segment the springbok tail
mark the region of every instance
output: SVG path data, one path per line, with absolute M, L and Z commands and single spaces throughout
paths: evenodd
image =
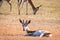
M 43 37 L 51 37 L 53 35 L 50 33 L 44 33 Z
M 52 34 L 49 34 L 49 37 L 52 37 Z

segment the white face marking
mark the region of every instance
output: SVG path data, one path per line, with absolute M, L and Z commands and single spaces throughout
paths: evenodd
M 23 28 L 26 32 L 26 30 L 30 30 L 28 26 L 24 26 Z

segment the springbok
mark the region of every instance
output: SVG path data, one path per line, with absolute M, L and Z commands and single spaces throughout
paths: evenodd
M 26 20 L 26 22 L 24 22 L 24 20 L 19 19 L 20 23 L 22 24 L 23 30 L 24 31 L 28 32 L 27 33 L 26 36 L 35 36 L 46 37 L 51 37 L 52 35 L 49 31 L 43 30 L 42 30 L 30 31 L 29 27 L 27 25 L 32 21 L 30 20 Z
M 33 10 L 33 14 L 35 15 L 39 8 L 40 7 L 42 6 L 40 5 L 37 7 L 36 8 L 31 0 L 18 0 L 18 4 L 20 8 L 20 4 L 22 4 L 22 9 L 23 7 L 24 2 L 26 2 L 26 15 L 28 15 L 28 2 L 30 4 Z M 20 11 L 20 10 L 19 9 L 19 11 Z M 19 12 L 19 14 L 20 14 L 20 13 Z
M 10 0 L 0 0 L 0 8 L 2 5 L 3 1 L 6 1 L 10 6 L 10 12 L 12 8 L 12 6 Z

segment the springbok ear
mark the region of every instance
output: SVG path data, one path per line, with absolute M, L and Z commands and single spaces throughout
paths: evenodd
M 23 25 L 24 21 L 23 19 L 23 22 L 20 18 L 19 20 L 21 24 L 22 23 Z
M 30 20 L 26 23 L 28 24 L 32 21 Z

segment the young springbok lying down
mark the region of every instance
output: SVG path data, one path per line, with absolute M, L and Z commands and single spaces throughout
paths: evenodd
M 53 35 L 51 33 L 45 30 L 42 30 L 30 31 L 29 27 L 27 25 L 32 21 L 30 20 L 26 20 L 26 22 L 24 22 L 24 20 L 19 19 L 20 23 L 22 24 L 23 30 L 24 31 L 28 32 L 27 33 L 26 36 L 35 36 L 46 37 L 51 37 Z

